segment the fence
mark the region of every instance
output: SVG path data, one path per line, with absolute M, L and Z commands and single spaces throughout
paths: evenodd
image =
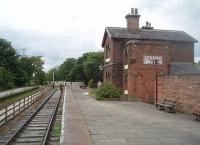
M 9 120 L 13 118 L 21 112 L 27 108 L 32 104 L 44 93 L 49 89 L 47 88 L 44 89 L 44 90 L 36 92 L 36 93 L 32 95 L 19 100 L 19 101 L 16 102 L 12 104 L 7 106 L 4 108 L 0 110 L 0 126 Z
M 24 92 L 25 91 L 27 91 L 38 87 L 39 86 L 36 86 L 32 87 L 24 87 L 10 90 L 1 92 L 0 90 L 0 98 L 3 98 L 13 95 Z

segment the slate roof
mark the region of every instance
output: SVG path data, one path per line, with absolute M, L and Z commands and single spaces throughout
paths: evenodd
M 126 28 L 114 27 L 106 27 L 105 33 L 106 33 L 112 38 L 125 39 L 132 39 L 149 40 L 160 40 L 171 41 L 188 42 L 196 42 L 198 41 L 191 36 L 183 31 L 167 30 L 163 30 L 155 29 L 151 30 L 147 29 L 141 29 L 138 31 L 131 31 Z M 105 39 L 104 37 L 102 44 L 102 46 L 103 46 Z M 105 38 L 105 34 L 104 35 Z
M 196 74 L 200 75 L 200 64 L 189 63 L 179 62 L 172 62 L 170 65 L 170 74 L 175 75 L 191 74 Z

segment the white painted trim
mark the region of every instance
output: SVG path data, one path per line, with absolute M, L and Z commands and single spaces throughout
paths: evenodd
M 124 94 L 128 94 L 128 90 L 124 90 Z
M 110 61 L 110 57 L 106 59 L 105 58 L 105 62 L 109 62 Z
M 128 64 L 126 64 L 125 66 L 124 64 L 124 69 L 128 69 Z
M 60 141 L 60 145 L 62 145 L 64 142 L 64 136 L 65 138 L 64 134 L 65 130 L 64 131 L 65 125 L 65 121 L 64 123 L 65 119 L 65 111 L 66 107 L 65 109 L 66 103 L 66 87 L 65 85 L 64 97 L 63 95 L 64 99 L 63 102 L 64 100 L 63 104 L 62 117 L 61 131 Z

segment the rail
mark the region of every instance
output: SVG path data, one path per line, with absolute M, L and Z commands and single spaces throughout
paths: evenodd
M 15 143 L 16 137 L 20 137 L 20 132 L 21 132 L 29 125 L 30 125 L 32 120 L 37 117 L 38 112 L 40 112 L 42 108 L 46 105 L 55 93 L 57 90 L 55 89 L 47 99 L 38 107 L 35 111 L 26 121 L 26 122 L 23 123 L 17 130 L 7 141 L 4 145 L 9 145 L 13 143 L 14 141 Z M 52 123 L 53 120 L 55 116 L 55 113 L 58 107 L 60 100 L 61 96 L 60 94 L 59 99 L 57 99 L 57 102 L 53 102 L 54 105 L 54 103 L 56 104 L 54 108 L 53 109 L 52 116 L 51 114 L 50 119 L 48 123 L 47 122 L 46 132 L 43 137 L 44 137 L 42 141 L 42 145 L 45 145 L 47 142 L 48 137 L 49 133 Z M 29 138 L 29 142 L 27 143 L 33 144 L 35 143 L 31 143 L 31 138 Z M 47 107 L 48 112 L 47 114 L 49 113 L 50 109 L 51 108 Z M 35 128 L 32 132 L 36 131 L 37 132 L 41 130 L 39 129 L 40 130 L 35 130 Z M 42 119 L 49 119 L 45 117 L 45 118 Z M 41 115 L 39 115 L 40 117 L 39 116 L 40 120 Z M 37 127 L 40 123 L 37 125 L 36 125 Z M 28 138 L 26 135 L 26 139 Z M 33 137 L 35 136 L 30 136 Z M 38 144 L 37 142 L 36 144 Z M 44 122 L 43 123 L 44 125 Z
M 8 121 L 16 116 L 21 112 L 28 108 L 31 105 L 43 94 L 49 89 L 47 88 L 43 89 L 45 90 L 39 91 L 37 92 L 32 95 L 26 97 L 15 102 L 16 103 L 11 104 L 0 110 L 0 126 L 7 122 Z

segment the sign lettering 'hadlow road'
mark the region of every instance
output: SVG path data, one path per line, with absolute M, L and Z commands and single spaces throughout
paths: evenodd
M 144 64 L 155 64 L 155 60 L 158 60 L 158 64 L 163 64 L 162 60 L 162 56 L 143 56 Z

